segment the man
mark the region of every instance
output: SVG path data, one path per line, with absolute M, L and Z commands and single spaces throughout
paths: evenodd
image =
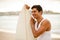
M 38 39 L 36 40 L 51 40 L 50 35 L 51 26 L 50 22 L 46 19 L 45 20 L 42 16 L 43 11 L 41 6 L 39 5 L 36 5 L 32 6 L 31 10 L 32 8 L 32 14 L 30 22 L 32 31 L 34 37 Z

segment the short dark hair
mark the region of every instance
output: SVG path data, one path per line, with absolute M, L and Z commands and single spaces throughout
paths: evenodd
M 42 11 L 43 11 L 41 6 L 39 5 L 33 5 L 31 9 L 36 8 L 39 12 Z

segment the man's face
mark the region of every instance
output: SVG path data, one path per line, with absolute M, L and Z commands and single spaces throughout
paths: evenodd
M 32 14 L 34 17 L 35 18 L 36 18 L 40 16 L 40 12 L 35 8 L 32 9 Z

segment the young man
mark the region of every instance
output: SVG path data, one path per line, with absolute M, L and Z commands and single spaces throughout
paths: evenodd
M 37 38 L 37 40 L 51 40 L 50 35 L 51 26 L 50 22 L 46 19 L 45 20 L 42 16 L 43 11 L 41 6 L 39 5 L 36 5 L 32 6 L 31 10 L 32 8 L 32 14 L 30 22 L 31 26 L 32 32 L 35 38 Z

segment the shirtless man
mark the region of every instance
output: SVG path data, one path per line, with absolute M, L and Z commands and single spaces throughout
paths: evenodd
M 32 8 L 32 16 L 30 21 L 32 32 L 34 37 L 38 39 L 36 40 L 50 40 L 50 35 L 51 25 L 49 21 L 49 20 L 43 18 L 42 15 L 43 11 L 41 6 L 39 5 L 36 5 L 32 6 L 31 10 Z

